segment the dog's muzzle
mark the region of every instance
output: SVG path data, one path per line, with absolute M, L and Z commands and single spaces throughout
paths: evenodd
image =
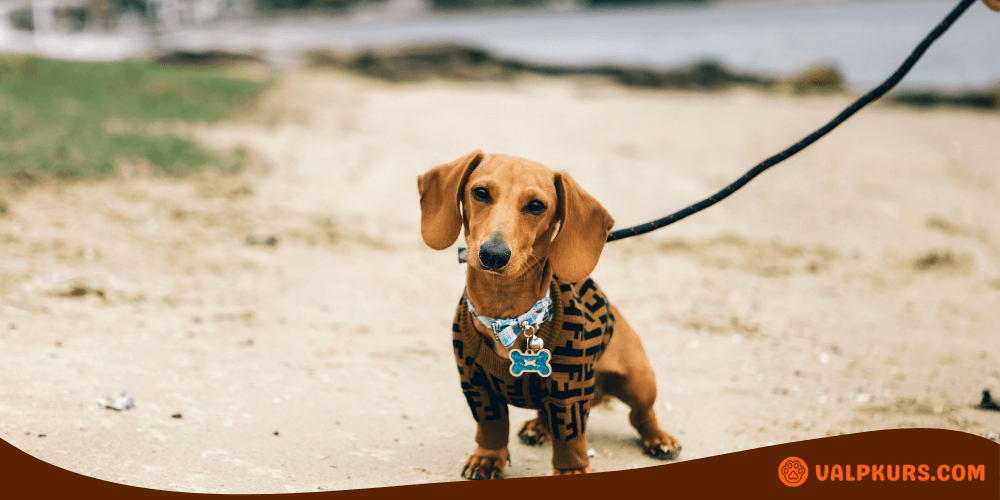
M 491 240 L 487 240 L 480 245 L 479 252 L 479 260 L 486 269 L 494 271 L 498 271 L 504 268 L 510 260 L 511 250 L 506 244 L 495 242 Z

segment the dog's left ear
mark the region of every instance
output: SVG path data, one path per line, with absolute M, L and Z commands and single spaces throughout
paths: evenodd
M 485 155 L 479 149 L 465 156 L 449 163 L 435 167 L 417 178 L 417 185 L 420 196 L 421 218 L 421 234 L 426 244 L 436 250 L 442 250 L 452 245 L 458 237 L 463 223 L 459 207 L 463 189 L 471 173 L 481 162 Z
M 599 202 L 585 191 L 564 171 L 554 173 L 554 181 L 558 197 L 558 208 L 557 219 L 560 225 L 558 234 L 550 245 L 548 256 L 554 272 L 561 281 L 571 283 L 586 279 L 596 266 L 610 231 L 615 221 Z

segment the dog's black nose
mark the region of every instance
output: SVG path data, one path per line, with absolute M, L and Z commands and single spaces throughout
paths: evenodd
M 503 268 L 508 262 L 511 255 L 511 251 L 509 247 L 502 243 L 497 243 L 488 240 L 480 245 L 479 254 L 479 260 L 487 269 L 497 271 Z

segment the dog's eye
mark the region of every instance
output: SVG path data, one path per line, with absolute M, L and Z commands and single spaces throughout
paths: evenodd
M 479 201 L 489 201 L 489 191 L 485 188 L 481 187 L 477 187 L 472 189 L 472 193 L 475 199 Z
M 545 204 L 538 200 L 533 200 L 527 205 L 526 209 L 531 213 L 537 215 L 545 211 L 547 207 Z

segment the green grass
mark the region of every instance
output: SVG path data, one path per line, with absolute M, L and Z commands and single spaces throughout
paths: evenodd
M 175 175 L 211 168 L 227 171 L 240 170 L 245 160 L 245 150 L 226 156 L 206 150 L 194 141 L 157 130 L 169 130 L 172 122 L 216 122 L 234 117 L 250 105 L 272 86 L 273 81 L 232 76 L 231 72 L 219 67 L 163 67 L 150 60 L 131 60 L 107 63 L 68 62 L 27 56 L 0 55 L 0 177 L 16 176 L 32 179 L 53 177 L 73 179 L 109 177 L 117 174 L 122 163 L 145 163 L 154 174 Z

